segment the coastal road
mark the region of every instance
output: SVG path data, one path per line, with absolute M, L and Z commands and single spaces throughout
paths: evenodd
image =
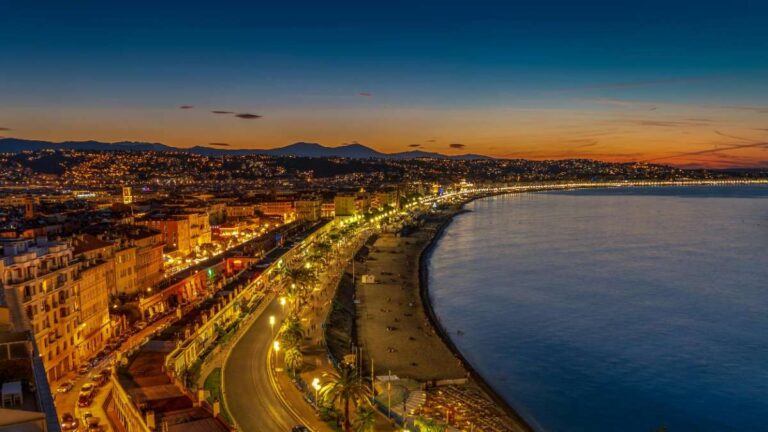
M 285 406 L 272 384 L 266 361 L 273 340 L 269 324 L 269 317 L 273 315 L 277 318 L 275 333 L 279 328 L 283 317 L 282 308 L 277 299 L 273 299 L 255 320 L 232 349 L 224 370 L 224 386 L 227 406 L 241 431 L 283 432 L 290 431 L 292 427 L 301 423 Z

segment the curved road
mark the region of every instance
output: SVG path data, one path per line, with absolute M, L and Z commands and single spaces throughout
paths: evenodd
M 271 382 L 266 362 L 267 356 L 273 340 L 269 324 L 269 316 L 274 315 L 277 319 L 275 331 L 279 328 L 282 320 L 282 310 L 277 299 L 273 299 L 270 303 L 260 314 L 233 348 L 227 361 L 223 376 L 227 407 L 241 431 L 286 432 L 300 423 L 287 409 L 277 394 Z

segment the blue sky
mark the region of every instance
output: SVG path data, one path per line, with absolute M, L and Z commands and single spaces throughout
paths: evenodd
M 227 141 L 234 147 L 274 147 L 295 140 L 318 141 L 331 145 L 357 140 L 388 151 L 412 143 L 427 145 L 427 136 L 439 136 L 441 141 L 465 141 L 468 149 L 501 155 L 564 156 L 563 135 L 539 136 L 538 129 L 584 121 L 585 130 L 604 129 L 604 121 L 620 121 L 644 103 L 655 108 L 632 120 L 675 121 L 705 115 L 717 125 L 689 131 L 695 140 L 682 139 L 676 130 L 628 130 L 609 142 L 603 140 L 600 156 L 662 152 L 661 142 L 675 143 L 681 153 L 724 144 L 712 131 L 726 129 L 742 133 L 768 127 L 759 112 L 721 107 L 759 108 L 768 105 L 768 5 L 757 2 L 575 2 L 555 1 L 521 2 L 218 2 L 53 2 L 6 1 L 0 4 L 0 124 L 4 135 L 52 139 L 143 139 L 184 146 Z M 178 111 L 179 105 L 193 105 L 195 110 L 257 111 L 263 117 L 247 124 L 223 123 L 221 117 Z M 452 125 L 456 119 L 476 119 L 460 129 Z M 649 149 L 628 153 L 627 148 L 649 142 Z M 509 110 L 527 112 L 507 122 Z M 362 125 L 358 128 L 349 125 L 350 117 Z M 297 133 L 284 133 L 288 125 Z M 761 139 L 758 132 L 747 138 Z

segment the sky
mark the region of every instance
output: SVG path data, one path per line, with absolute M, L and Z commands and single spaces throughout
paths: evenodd
M 768 167 L 768 3 L 757 1 L 470 1 L 304 2 L 50 1 L 0 1 L 0 136 L 50 140 L 148 141 L 183 147 L 199 145 L 235 148 L 274 148 L 302 140 L 332 146 L 358 142 L 388 153 L 418 149 L 449 154 L 478 153 L 500 157 L 541 159 L 588 158 L 615 161 L 645 161 L 683 166 L 734 167 Z

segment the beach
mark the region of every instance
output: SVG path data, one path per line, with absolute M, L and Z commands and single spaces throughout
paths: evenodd
M 372 358 L 376 376 L 392 374 L 400 378 L 418 381 L 426 391 L 426 400 L 419 413 L 444 421 L 461 430 L 526 431 L 533 430 L 502 399 L 498 397 L 461 357 L 451 341 L 442 331 L 432 311 L 426 291 L 426 263 L 432 246 L 438 240 L 443 229 L 461 209 L 461 205 L 455 205 L 423 219 L 421 223 L 403 235 L 386 234 L 379 236 L 371 246 L 363 262 L 357 264 L 356 305 L 357 342 L 363 349 L 364 362 L 370 371 Z M 361 282 L 364 275 L 367 283 Z

